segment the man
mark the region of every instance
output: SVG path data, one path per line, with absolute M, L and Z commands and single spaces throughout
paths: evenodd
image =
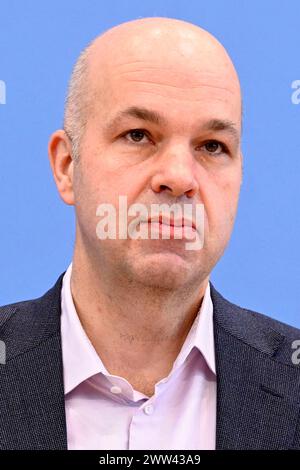
M 1 420 L 0 445 L 4 449 L 274 449 L 300 448 L 299 401 L 300 370 L 292 361 L 293 341 L 300 338 L 300 331 L 262 315 L 231 304 L 218 293 L 209 281 L 210 272 L 221 257 L 230 237 L 236 212 L 242 175 L 241 132 L 241 98 L 239 81 L 232 62 L 219 42 L 206 31 L 186 22 L 164 18 L 148 18 L 122 24 L 100 35 L 81 55 L 72 74 L 66 105 L 64 128 L 51 135 L 49 146 L 50 163 L 59 193 L 64 202 L 76 208 L 76 240 L 72 264 L 45 295 L 38 299 L 1 308 L 1 339 L 6 344 L 7 361 L 1 368 Z M 160 212 L 158 217 L 140 218 L 138 225 L 152 229 L 149 237 L 130 237 L 121 217 L 120 196 L 125 197 L 127 208 L 137 204 L 149 210 L 153 205 L 203 208 L 203 218 L 169 217 Z M 99 223 L 104 205 L 115 208 L 116 236 L 104 236 Z M 195 249 L 187 249 L 186 243 L 197 238 L 204 242 Z M 180 239 L 174 235 L 180 228 L 185 230 Z

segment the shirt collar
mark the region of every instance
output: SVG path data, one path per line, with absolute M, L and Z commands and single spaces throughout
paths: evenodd
M 76 311 L 71 292 L 70 282 L 72 267 L 72 262 L 66 272 L 63 279 L 61 298 L 61 329 L 64 385 L 65 395 L 71 391 L 81 383 L 94 375 L 101 373 L 105 375 L 110 375 L 85 332 Z M 216 374 L 215 363 L 214 338 L 213 329 L 213 306 L 210 294 L 210 285 L 208 283 L 201 306 L 192 326 L 186 338 L 179 354 L 173 365 L 171 373 L 181 365 L 187 358 L 194 347 L 202 354 L 207 364 L 213 373 Z
M 178 356 L 174 363 L 172 371 L 185 361 L 193 348 L 196 348 L 202 355 L 211 371 L 216 375 L 214 338 L 213 317 L 213 305 L 210 293 L 210 283 L 208 282 L 200 308 Z

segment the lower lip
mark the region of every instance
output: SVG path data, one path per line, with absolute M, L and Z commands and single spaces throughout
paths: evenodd
M 148 222 L 148 230 L 149 238 L 175 239 L 193 240 L 196 236 L 196 230 L 191 226 L 177 226 L 165 224 L 157 222 Z

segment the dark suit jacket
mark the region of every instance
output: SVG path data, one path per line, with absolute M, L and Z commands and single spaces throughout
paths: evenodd
M 300 339 L 300 331 L 255 312 L 243 309 L 225 300 L 211 285 L 211 292 L 214 309 L 214 326 L 217 378 L 217 410 L 216 449 L 300 449 L 300 366 L 294 365 L 291 361 L 293 340 Z M 0 307 L 0 339 L 6 343 L 6 364 L 0 364 L 0 449 L 67 449 L 60 327 L 62 274 L 52 288 L 41 298 Z

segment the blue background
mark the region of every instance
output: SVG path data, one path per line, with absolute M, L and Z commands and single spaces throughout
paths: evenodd
M 6 82 L 6 105 L 0 105 L 0 215 L 1 219 L 0 254 L 0 305 L 39 296 L 49 288 L 71 260 L 74 241 L 74 209 L 64 205 L 57 194 L 48 161 L 47 146 L 50 133 L 62 125 L 64 96 L 72 66 L 81 49 L 93 38 L 106 29 L 121 22 L 145 16 L 166 16 L 188 20 L 210 31 L 224 44 L 234 61 L 241 80 L 244 99 L 244 131 L 243 135 L 244 175 L 239 210 L 233 235 L 226 253 L 213 272 L 212 281 L 221 293 L 235 303 L 263 312 L 273 317 L 300 327 L 299 303 L 300 253 L 298 243 L 300 236 L 299 188 L 300 184 L 300 142 L 299 138 L 300 106 L 291 103 L 292 82 L 300 78 L 300 1 L 236 1 L 232 0 L 176 1 L 146 0 L 142 1 L 58 0 L 0 0 L 0 79 Z

